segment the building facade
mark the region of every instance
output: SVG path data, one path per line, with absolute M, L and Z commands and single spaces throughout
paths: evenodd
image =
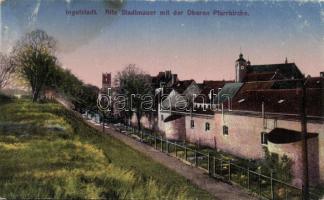
M 240 54 L 235 63 L 235 81 L 205 81 L 200 84 L 192 80 L 176 81 L 169 85 L 161 85 L 158 91 L 167 97 L 160 101 L 154 123 L 157 129 L 166 139 L 184 141 L 212 148 L 246 159 L 259 160 L 265 157 L 264 147 L 268 149 L 271 153 L 280 157 L 285 155 L 292 160 L 293 185 L 302 187 L 303 183 L 302 175 L 305 168 L 303 163 L 301 114 L 303 109 L 301 105 L 304 99 L 307 124 L 308 159 L 310 184 L 315 185 L 324 182 L 324 76 L 312 77 L 306 80 L 296 65 L 287 61 L 280 64 L 253 65 Z M 152 121 L 144 117 L 141 121 L 148 127 L 152 127 Z M 179 104 L 181 108 L 183 103 L 187 106 L 183 109 L 179 109 Z M 302 89 L 303 83 L 305 87 L 305 95 Z

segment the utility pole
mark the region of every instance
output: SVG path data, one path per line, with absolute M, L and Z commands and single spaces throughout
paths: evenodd
M 303 78 L 302 81 L 301 86 L 302 91 L 301 108 L 301 119 L 302 139 L 302 157 L 304 169 L 303 174 L 303 193 L 304 197 L 303 198 L 304 200 L 308 200 L 309 198 L 309 177 L 308 170 L 309 172 L 308 165 L 308 152 L 307 141 L 308 137 L 307 128 L 307 117 L 306 108 L 307 96 L 306 92 L 307 92 L 306 88 L 306 84 L 308 80 L 309 76 L 307 78 Z

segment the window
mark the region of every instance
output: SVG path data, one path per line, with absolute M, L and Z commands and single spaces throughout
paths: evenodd
M 264 132 L 261 132 L 261 144 L 267 144 L 268 142 L 268 133 Z
M 160 82 L 160 88 L 162 88 L 166 85 L 165 82 Z
M 112 96 L 111 89 L 112 88 L 108 88 L 108 96 L 111 97 Z
M 223 128 L 223 135 L 228 135 L 228 127 L 224 125 Z
M 207 121 L 205 124 L 205 131 L 209 131 L 210 129 L 210 125 Z
M 162 114 L 161 116 L 161 121 L 165 120 L 164 119 L 164 116 Z
M 195 128 L 194 127 L 195 123 L 194 125 L 194 120 L 191 120 L 191 128 Z

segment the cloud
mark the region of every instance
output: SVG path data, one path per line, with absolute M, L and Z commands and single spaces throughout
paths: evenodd
M 36 25 L 35 24 L 37 20 L 38 15 L 40 6 L 41 4 L 41 0 L 38 0 L 36 3 L 36 4 L 32 13 L 29 20 L 30 26 Z

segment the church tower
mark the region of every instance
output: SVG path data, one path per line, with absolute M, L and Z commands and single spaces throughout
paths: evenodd
M 108 94 L 108 89 L 110 89 L 112 84 L 111 83 L 111 73 L 103 73 L 102 76 L 102 90 L 103 92 Z
M 239 56 L 240 57 L 236 60 L 235 67 L 235 82 L 243 82 L 244 79 L 247 73 L 247 61 L 243 58 L 243 54 L 241 52 Z

